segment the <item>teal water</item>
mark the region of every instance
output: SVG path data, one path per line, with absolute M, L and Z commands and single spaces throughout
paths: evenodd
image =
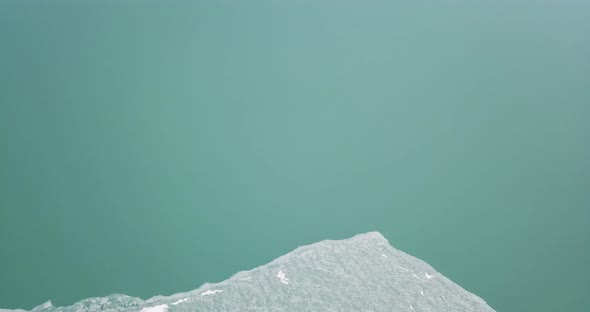
M 257 267 L 299 246 L 328 238 L 342 238 L 378 229 L 395 247 L 420 258 L 500 311 L 583 311 L 586 307 L 585 297 L 590 291 L 590 191 L 590 105 L 590 4 L 583 1 L 408 2 L 296 1 L 203 1 L 199 2 L 113 1 L 0 1 L 0 307 L 28 309 L 49 299 L 61 306 L 83 298 L 118 293 L 144 297 L 193 289 L 207 281 L 221 281 L 237 271 Z

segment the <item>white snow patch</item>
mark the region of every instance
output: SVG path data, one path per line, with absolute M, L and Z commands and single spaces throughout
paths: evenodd
M 404 271 L 409 272 L 409 270 L 401 266 L 398 267 Z
M 159 305 L 151 307 L 147 307 L 143 308 L 140 312 L 167 312 L 168 310 L 168 305 L 166 304 L 162 304 L 164 305 Z
M 383 257 L 388 258 L 385 254 L 382 254 Z
M 425 276 L 428 280 L 429 279 L 433 278 L 433 276 L 429 274 L 426 272 L 425 271 Z
M 172 305 L 176 305 L 187 301 L 191 299 L 189 298 L 183 298 L 185 299 L 181 299 L 176 301 L 170 304 Z
M 284 273 L 281 271 L 279 271 L 276 276 L 278 277 L 283 284 L 287 284 L 289 283 L 289 279 L 286 277 L 285 273 Z
M 207 290 L 202 293 L 201 292 L 201 296 L 217 294 L 218 293 L 223 292 L 223 290 Z
M 422 296 L 426 296 L 425 295 L 423 291 L 420 291 L 420 293 Z

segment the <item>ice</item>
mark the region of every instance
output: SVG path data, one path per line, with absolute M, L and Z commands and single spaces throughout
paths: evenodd
M 34 308 L 33 312 L 95 312 L 118 311 L 142 312 L 209 311 L 449 311 L 457 312 L 468 311 L 494 311 L 483 300 L 452 282 L 423 261 L 396 249 L 378 232 L 371 232 L 343 240 L 327 240 L 297 249 L 265 265 L 249 271 L 240 272 L 220 283 L 206 284 L 195 290 L 166 297 L 158 296 L 145 300 L 124 295 L 113 295 L 102 298 L 89 298 L 67 307 L 55 307 L 49 302 Z M 0 310 L 2 312 L 23 310 Z

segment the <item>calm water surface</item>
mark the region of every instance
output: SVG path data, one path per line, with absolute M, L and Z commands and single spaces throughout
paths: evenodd
M 169 2 L 90 1 L 5 1 L 0 2 L 0 307 L 28 309 L 49 299 L 61 306 L 86 297 L 122 293 L 144 298 L 192 289 L 207 281 L 221 281 L 237 271 L 259 266 L 299 246 L 328 238 L 344 238 L 374 229 L 383 233 L 394 246 L 425 260 L 460 285 L 486 299 L 497 311 L 583 311 L 590 291 L 590 144 L 590 3 L 582 1 L 495 1 L 487 3 L 468 1 L 367 1 L 183 1 Z

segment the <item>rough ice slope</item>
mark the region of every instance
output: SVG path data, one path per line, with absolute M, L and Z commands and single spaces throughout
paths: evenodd
M 300 247 L 268 264 L 249 271 L 240 272 L 218 284 L 206 284 L 195 290 L 166 297 L 158 296 L 145 300 L 118 294 L 102 298 L 89 298 L 67 307 L 55 307 L 49 302 L 34 308 L 34 312 L 71 312 L 113 311 L 148 312 L 201 311 L 411 311 L 495 311 L 480 298 L 468 292 L 439 273 L 423 261 L 393 248 L 379 232 L 371 232 L 343 240 L 327 240 L 307 246 Z

